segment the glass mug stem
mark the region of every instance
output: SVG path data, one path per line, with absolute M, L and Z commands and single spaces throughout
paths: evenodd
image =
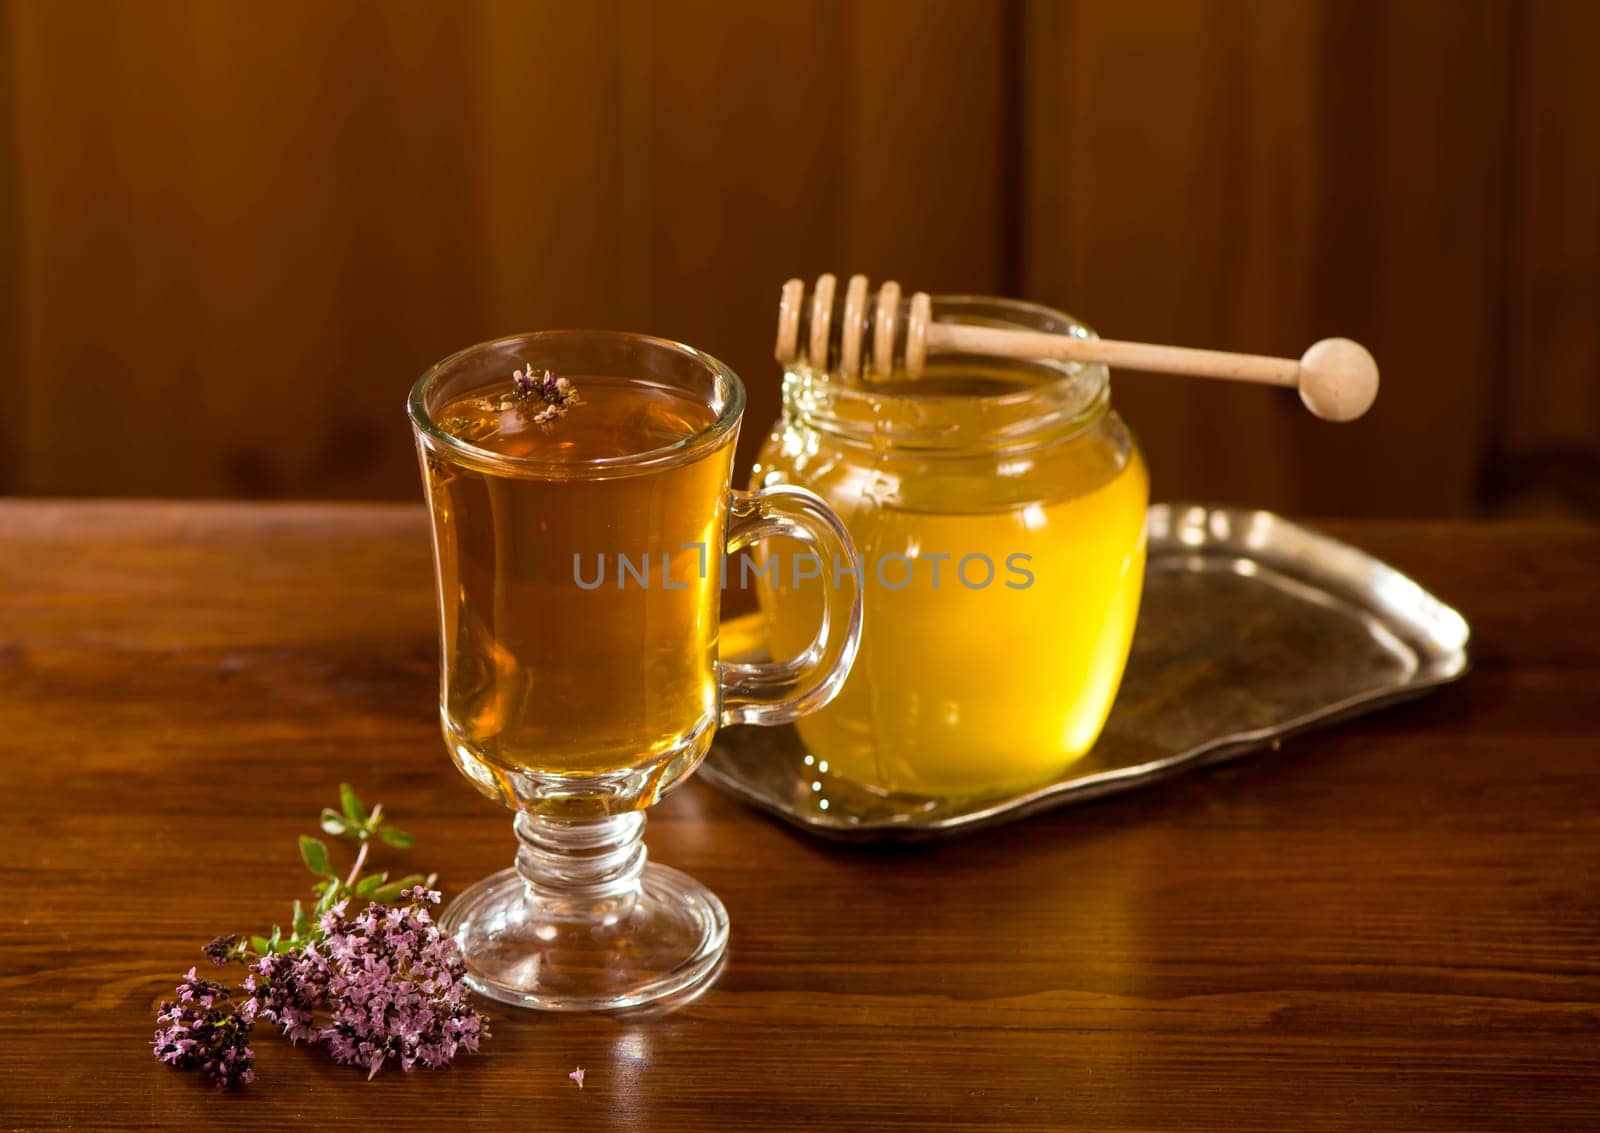
M 730 491 L 733 448 L 744 403 L 743 388 L 728 367 L 686 346 L 644 336 L 601 332 L 544 332 L 480 344 L 438 363 L 414 388 L 409 406 L 432 518 L 442 644 L 441 721 L 451 757 L 478 789 L 515 810 L 516 864 L 466 888 L 440 921 L 460 946 L 473 989 L 506 1003 L 550 1010 L 613 1010 L 687 997 L 705 986 L 718 968 L 728 937 L 728 914 L 713 893 L 683 873 L 646 861 L 643 811 L 699 766 L 719 723 L 781 724 L 825 704 L 842 685 L 860 638 L 862 599 L 856 554 L 843 525 L 816 495 L 785 485 L 750 494 Z M 822 603 L 817 634 L 796 657 L 760 665 L 718 663 L 718 621 L 725 554 L 780 536 L 841 573 Z M 528 408 L 526 386 L 538 371 L 568 379 L 580 398 L 554 417 Z M 599 577 L 579 568 L 598 553 Z
M 569 822 L 525 812 L 518 815 L 513 825 L 520 843 L 514 868 L 532 898 L 550 903 L 550 913 L 583 919 L 603 919 L 606 915 L 622 913 L 637 898 L 647 855 L 642 839 L 645 816 L 641 810 L 596 820 Z

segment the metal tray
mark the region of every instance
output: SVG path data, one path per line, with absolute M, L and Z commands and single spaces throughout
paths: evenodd
M 1112 794 L 1270 746 L 1291 734 L 1405 699 L 1461 677 L 1467 670 L 1469 629 L 1464 618 L 1406 576 L 1359 550 L 1268 512 L 1163 503 L 1148 511 L 1149 556 L 1141 613 L 1121 691 L 1098 744 L 1060 778 L 1021 792 L 972 800 L 883 795 L 821 772 L 794 728 L 730 727 L 719 732 L 699 774 L 716 786 L 811 833 L 848 840 L 933 838 L 1008 821 L 1045 809 Z M 727 621 L 721 630 L 724 656 L 745 661 L 766 655 L 760 614 Z

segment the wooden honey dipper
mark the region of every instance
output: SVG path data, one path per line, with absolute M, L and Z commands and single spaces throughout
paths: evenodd
M 915 377 L 923 371 L 929 354 L 957 354 L 1071 361 L 1296 388 L 1309 411 L 1328 421 L 1351 421 L 1361 416 L 1373 405 L 1379 386 L 1378 366 L 1370 353 L 1358 343 L 1346 338 L 1327 338 L 1314 343 L 1298 360 L 1276 357 L 932 321 L 929 293 L 915 292 L 908 305 L 902 344 L 903 372 Z M 784 285 L 780 303 L 776 357 L 785 366 L 801 356 L 804 321 L 804 356 L 825 368 L 833 361 L 847 381 L 861 378 L 866 371 L 884 377 L 894 372 L 902 293 L 898 282 L 886 281 L 872 298 L 865 275 L 851 276 L 835 325 L 836 278 L 831 274 L 819 275 L 808 304 L 803 280 L 793 278 Z M 863 347 L 870 331 L 871 358 Z

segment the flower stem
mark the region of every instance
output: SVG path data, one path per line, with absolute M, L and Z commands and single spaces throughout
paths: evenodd
M 350 872 L 344 882 L 343 887 L 347 890 L 352 889 L 360 875 L 369 851 L 371 840 L 370 831 L 377 829 L 382 813 L 382 803 L 375 805 L 369 817 L 367 827 L 369 832 L 367 837 L 361 840 L 356 858 Z

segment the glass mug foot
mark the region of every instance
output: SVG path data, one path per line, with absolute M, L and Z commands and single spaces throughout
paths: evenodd
M 517 864 L 469 887 L 450 905 L 441 923 L 462 949 L 472 989 L 501 1003 L 547 1010 L 590 1011 L 632 1008 L 671 997 L 689 998 L 716 973 L 727 945 L 729 924 L 723 904 L 709 889 L 680 871 L 645 861 L 642 812 L 586 823 L 557 822 L 523 814 L 516 821 L 522 845 Z

